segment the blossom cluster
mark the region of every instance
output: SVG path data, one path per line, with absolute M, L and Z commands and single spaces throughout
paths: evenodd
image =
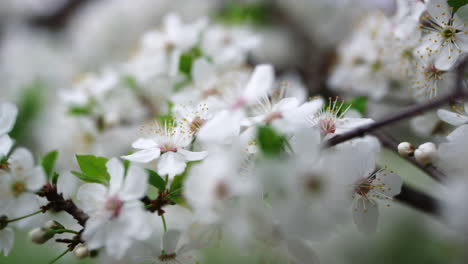
M 314 246 L 336 235 L 341 226 L 352 225 L 356 232 L 370 234 L 378 232 L 382 211 L 391 212 L 394 202 L 402 195 L 403 181 L 396 169 L 381 163 L 382 140 L 366 131 L 335 144 L 329 143 L 354 131 L 372 126 L 377 122 L 366 116 L 366 111 L 356 106 L 361 98 L 349 102 L 337 96 L 308 95 L 303 82 L 294 76 L 276 73 L 273 65 L 265 63 L 253 64 L 250 54 L 265 41 L 250 27 L 226 25 L 203 18 L 188 23 L 175 13 L 164 17 L 161 26 L 144 34 L 129 58 L 77 76 L 70 86 L 58 91 L 59 122 L 67 132 L 56 151 L 52 151 L 37 160 L 30 151 L 17 145 L 9 135 L 14 127 L 18 112 L 17 105 L 0 101 L 0 250 L 6 257 L 13 246 L 14 229 L 28 229 L 32 241 L 39 244 L 65 243 L 78 259 L 93 258 L 99 263 L 198 263 L 203 260 L 203 250 L 227 238 L 250 255 L 258 248 L 267 247 L 286 263 L 319 263 L 319 256 Z M 328 81 L 333 90 L 378 100 L 402 92 L 402 87 L 410 87 L 415 100 L 437 99 L 441 92 L 450 93 L 455 81 L 455 71 L 468 50 L 467 27 L 445 0 L 422 1 L 398 1 L 396 14 L 390 17 L 381 13 L 369 14 L 338 50 L 339 58 Z M 424 169 L 438 167 L 450 178 L 446 181 L 451 191 L 440 212 L 454 226 L 466 232 L 466 195 L 468 112 L 466 102 L 463 108 L 454 104 L 451 110 L 439 109 L 437 113 L 440 120 L 458 127 L 444 138 L 415 147 L 409 142 L 400 143 L 396 151 Z

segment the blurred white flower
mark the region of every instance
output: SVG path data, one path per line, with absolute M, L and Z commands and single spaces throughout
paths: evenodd
M 468 123 L 468 103 L 465 103 L 463 107 L 451 106 L 454 111 L 450 111 L 443 109 L 439 109 L 437 112 L 438 117 L 443 121 L 450 124 L 455 126 L 459 126 Z

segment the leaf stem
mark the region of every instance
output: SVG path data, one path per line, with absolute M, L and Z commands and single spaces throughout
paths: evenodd
M 163 214 L 162 213 L 161 217 L 163 225 L 164 232 L 167 232 L 167 227 L 165 218 Z
M 7 223 L 10 223 L 22 220 L 27 218 L 38 214 L 44 212 L 41 210 L 38 211 L 24 216 L 18 218 L 7 220 Z

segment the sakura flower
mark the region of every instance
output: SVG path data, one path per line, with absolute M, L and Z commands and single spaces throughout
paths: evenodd
M 164 233 L 162 237 L 161 248 L 159 249 L 154 249 L 151 246 L 151 251 L 148 251 L 147 256 L 142 256 L 137 259 L 150 261 L 154 264 L 158 263 L 163 264 L 174 264 L 189 263 L 195 262 L 194 256 L 188 253 L 200 247 L 196 241 L 182 242 L 182 232 L 178 230 L 171 229 Z
M 175 176 L 182 173 L 185 170 L 187 161 L 196 161 L 204 159 L 209 154 L 205 151 L 199 152 L 193 152 L 186 149 L 191 145 L 192 138 L 192 134 L 184 130 L 183 126 L 166 122 L 162 124 L 159 122 L 150 123 L 148 128 L 149 136 L 146 138 L 140 138 L 132 144 L 132 147 L 140 150 L 128 156 L 122 156 L 122 158 L 132 161 L 142 163 L 146 163 L 158 159 L 157 171 L 161 176 L 168 175 L 171 179 Z
M 108 187 L 100 184 L 88 183 L 81 186 L 77 194 L 77 198 L 80 206 L 90 217 L 86 223 L 85 229 L 82 235 L 83 239 L 87 242 L 88 248 L 92 250 L 104 247 L 108 254 L 118 259 L 123 257 L 134 241 L 147 239 L 151 234 L 151 228 L 147 222 L 147 217 L 140 199 L 146 194 L 147 186 L 147 175 L 143 169 L 133 166 L 129 166 L 126 177 L 124 167 L 116 157 L 106 163 L 107 170 L 110 175 L 110 182 Z
M 459 126 L 468 123 L 468 103 L 465 103 L 463 107 L 460 107 L 454 106 L 451 108 L 455 111 L 450 111 L 443 109 L 438 109 L 437 114 L 441 120 L 445 122 L 455 126 Z
M 343 133 L 357 127 L 371 123 L 373 120 L 364 118 L 360 118 L 346 117 L 345 114 L 349 110 L 350 106 L 343 109 L 344 101 L 340 103 L 337 98 L 333 101 L 329 97 L 329 105 L 324 107 L 319 111 L 314 114 L 307 117 L 309 124 L 313 127 L 317 127 L 325 138 L 329 138 L 334 135 Z
M 34 212 L 39 206 L 37 198 L 34 193 L 35 192 L 41 189 L 46 182 L 46 178 L 41 166 L 35 166 L 32 154 L 27 150 L 23 148 L 17 148 L 9 158 L 6 164 L 8 169 L 4 171 L 0 169 L 0 212 L 4 213 L 10 218 L 18 218 Z M 21 221 L 17 224 L 22 227 L 26 225 L 28 221 Z
M 1 229 L 1 226 L 0 229 L 0 253 L 3 252 L 4 256 L 8 256 L 8 255 L 10 251 L 13 246 L 14 240 L 14 233 L 12 229 L 11 228 L 7 228 Z
M 186 104 L 178 105 L 174 106 L 173 111 L 175 117 L 179 120 L 181 120 L 183 125 L 186 126 L 185 130 L 194 135 L 196 135 L 198 131 L 206 122 L 212 118 L 213 114 L 209 109 L 209 106 L 205 103 L 200 103 L 197 105 Z
M 4 103 L 0 103 L 0 137 L 10 132 L 12 129 L 15 123 L 18 111 L 17 106 L 11 103 L 5 102 Z
M 468 135 L 468 125 L 466 124 L 460 126 L 450 133 L 447 137 L 447 141 L 439 145 L 437 157 L 438 157 L 438 165 L 444 169 L 447 173 L 457 175 L 464 175 L 468 169 L 468 165 L 466 161 L 466 157 L 468 154 L 468 142 L 466 139 Z
M 337 177 L 345 183 L 345 188 L 349 195 L 348 199 L 352 200 L 353 216 L 354 221 L 359 231 L 365 233 L 376 232 L 379 214 L 378 204 L 377 200 L 385 201 L 388 207 L 393 200 L 393 197 L 400 193 L 402 185 L 402 180 L 397 174 L 390 170 L 382 169 L 375 171 L 375 166 L 376 154 L 371 145 L 363 141 L 355 142 L 355 145 L 349 144 L 341 146 L 340 153 L 341 157 L 339 157 L 338 161 L 340 165 L 336 167 Z
M 427 58 L 421 57 L 414 64 L 415 69 L 415 73 L 412 81 L 411 81 L 414 92 L 414 96 L 418 99 L 432 98 L 436 96 L 440 93 L 447 90 L 455 79 L 455 76 L 453 72 L 442 70 L 435 65 L 433 57 Z
M 230 143 L 228 142 L 233 139 L 231 138 L 238 135 L 240 131 L 240 124 L 245 115 L 244 109 L 248 106 L 254 104 L 258 98 L 262 96 L 270 90 L 274 81 L 274 76 L 273 67 L 270 65 L 258 65 L 255 69 L 246 85 L 240 89 L 233 90 L 231 94 L 227 94 L 226 102 L 228 106 L 228 109 L 221 111 L 202 127 L 199 132 L 198 137 L 202 142 L 217 142 L 223 144 Z
M 448 70 L 454 65 L 461 54 L 468 51 L 468 29 L 466 25 L 458 16 L 445 0 L 430 0 L 426 2 L 426 6 L 428 14 L 422 18 L 423 22 L 421 25 L 422 31 L 427 34 L 421 40 L 422 46 L 418 49 L 420 55 L 423 56 L 434 57 L 434 65 L 437 69 L 444 70 Z

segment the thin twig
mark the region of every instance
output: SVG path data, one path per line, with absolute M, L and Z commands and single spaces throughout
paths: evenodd
M 412 156 L 408 156 L 404 157 L 402 157 L 415 166 L 437 181 L 442 182 L 448 177 L 436 167 L 432 165 L 425 166 L 419 162 Z M 382 131 L 378 130 L 373 132 L 372 134 L 377 137 L 383 146 L 397 153 L 398 153 L 398 146 L 399 142 L 396 139 Z
M 419 191 L 408 185 L 404 184 L 401 191 L 399 195 L 395 196 L 395 199 L 400 202 L 410 206 L 411 207 L 434 216 L 440 216 L 440 212 L 438 208 L 439 208 L 440 201 L 429 195 L 423 192 Z
M 381 120 L 357 128 L 347 132 L 333 137 L 324 144 L 325 147 L 331 147 L 354 138 L 363 136 L 385 126 L 390 125 L 399 121 L 413 117 L 438 108 L 444 105 L 462 98 L 466 97 L 468 94 L 463 88 L 463 83 L 465 68 L 467 62 L 467 58 L 457 67 L 457 74 L 455 86 L 450 94 L 438 98 L 409 108 L 399 113 L 397 113 Z

